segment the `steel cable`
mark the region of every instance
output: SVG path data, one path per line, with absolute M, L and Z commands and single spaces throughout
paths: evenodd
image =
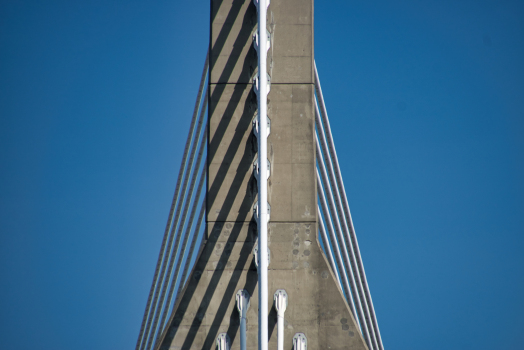
M 188 252 L 189 252 L 185 263 L 183 272 L 180 283 L 177 290 L 176 296 L 177 300 L 181 295 L 182 289 L 185 285 L 187 275 L 191 262 L 194 253 L 197 240 L 198 240 L 200 227 L 203 220 L 206 209 L 206 198 L 204 198 L 199 216 L 197 220 L 197 226 L 194 232 L 192 241 Z
M 331 188 L 330 189 L 324 162 L 321 153 L 318 138 L 316 140 L 317 158 L 322 180 L 327 194 L 328 204 L 331 216 L 335 224 L 335 231 L 337 234 L 338 242 L 342 251 L 346 270 L 350 275 L 350 280 L 351 289 L 354 301 L 356 302 L 357 312 L 365 337 L 368 342 L 368 347 L 373 350 L 372 343 L 373 339 L 369 330 L 369 322 L 370 322 L 363 311 L 362 302 L 359 296 L 354 274 L 351 265 L 346 244 L 344 240 L 339 218 L 338 218 Z M 318 168 L 317 173 L 318 175 Z
M 184 259 L 184 268 L 182 276 L 178 285 L 177 291 L 175 295 L 175 300 L 172 306 L 175 308 L 181 297 L 181 291 L 185 284 L 185 279 L 187 275 L 187 272 L 190 266 L 193 254 L 195 249 L 196 243 L 200 235 L 199 233 L 201 225 L 205 213 L 206 205 L 205 207 L 206 202 L 205 195 L 204 197 L 199 216 L 196 222 L 197 224 L 192 236 L 193 237 L 186 259 Z M 154 348 L 157 349 L 160 341 L 162 340 L 165 333 L 167 324 L 166 324 L 163 331 L 158 335 Z M 173 317 L 173 313 L 172 315 L 169 317 Z M 168 323 L 170 322 L 168 319 Z
M 184 178 L 181 192 L 177 204 L 178 204 L 173 222 L 169 239 L 167 246 L 169 248 L 169 252 L 162 264 L 160 275 L 160 280 L 155 290 L 152 304 L 151 315 L 149 316 L 144 335 L 147 340 L 151 331 L 151 323 L 155 317 L 158 310 L 158 299 L 161 286 L 166 283 L 166 269 L 168 260 L 173 253 L 171 248 L 173 243 L 174 234 L 179 221 L 181 208 L 184 202 L 188 181 L 193 164 L 194 157 L 197 147 L 195 141 L 193 145 Z M 198 140 L 203 122 L 203 113 L 201 113 L 198 123 L 196 138 Z M 146 342 L 144 338 L 140 350 L 149 349 L 150 345 L 146 346 L 150 341 Z M 207 99 L 205 99 L 203 104 L 207 104 Z
M 146 349 L 151 349 L 152 342 L 156 337 L 158 321 L 164 303 L 167 287 L 171 281 L 169 277 L 171 274 L 177 254 L 184 225 L 191 200 L 196 180 L 198 177 L 197 172 L 200 166 L 207 138 L 207 127 L 204 128 L 202 133 L 198 156 L 193 169 L 190 186 L 186 195 L 185 199 L 183 212 L 181 220 L 176 222 L 176 227 L 178 228 L 176 236 L 176 240 L 169 260 L 168 269 L 164 279 L 164 281 L 154 317 L 153 325 L 151 329 Z M 207 99 L 206 98 L 201 115 L 201 122 L 204 116 Z M 172 229 L 175 230 L 175 223 Z
M 341 289 L 342 289 L 342 285 L 340 279 L 337 267 L 333 257 L 332 249 L 328 238 L 326 232 L 322 218 L 321 219 L 320 207 L 317 206 L 317 210 L 319 219 L 319 228 L 326 252 L 327 257 L 333 272 L 337 279 L 337 281 Z
M 335 149 L 326 108 L 318 75 L 317 67 L 315 62 L 314 68 L 315 78 L 315 85 L 320 106 L 322 113 L 322 123 L 326 131 L 326 135 L 328 140 L 329 151 L 334 164 L 334 169 L 338 186 L 342 193 L 342 200 L 345 216 L 349 224 L 349 228 L 352 244 L 355 250 L 355 254 L 359 271 L 359 275 L 361 276 L 367 302 L 370 308 L 371 315 L 380 350 L 384 349 L 372 300 L 361 256 L 355 231 L 343 182 L 337 155 Z
M 316 139 L 317 143 L 317 151 L 319 146 L 324 156 L 325 161 L 327 165 L 322 162 L 324 175 L 327 167 L 327 173 L 330 185 L 334 192 L 335 206 L 336 211 L 335 213 L 341 222 L 341 226 L 346 248 L 349 247 L 349 252 L 346 252 L 349 256 L 351 268 L 355 277 L 359 301 L 361 303 L 368 329 L 370 330 L 371 336 L 375 349 L 379 349 L 376 336 L 373 325 L 361 278 L 359 272 L 352 243 L 349 234 L 347 223 L 343 212 L 339 189 L 334 178 L 334 173 L 331 159 L 329 154 L 327 148 L 323 126 L 320 121 L 320 116 L 317 105 L 315 103 L 316 111 L 316 120 L 317 128 L 319 138 Z
M 342 276 L 343 285 L 343 289 L 347 297 L 349 306 L 351 311 L 354 318 L 358 321 L 353 300 L 351 296 L 351 291 L 348 280 L 344 265 L 342 259 L 339 247 L 337 244 L 332 244 L 333 248 L 335 252 L 336 261 L 340 271 L 341 271 L 340 275 Z M 329 218 L 329 211 L 327 205 L 324 191 L 322 187 L 322 183 L 317 169 L 316 175 L 318 191 L 319 197 L 321 204 L 322 211 L 326 219 L 327 228 L 332 242 L 336 242 L 336 238 L 332 224 Z M 320 216 L 319 218 L 322 224 L 322 217 Z
M 188 154 L 191 143 L 199 108 L 201 104 L 203 94 L 204 84 L 206 79 L 209 63 L 209 51 L 207 54 L 197 96 L 197 100 L 195 106 L 190 126 L 188 137 L 185 146 L 182 160 L 173 198 L 161 246 L 150 291 L 147 302 L 137 342 L 135 349 L 138 350 L 143 340 L 144 329 L 150 314 L 152 298 L 157 285 L 160 266 L 165 257 L 166 249 L 166 242 L 167 242 L 171 226 L 174 212 L 177 202 L 181 182 L 184 172 Z
M 177 264 L 174 271 L 170 288 L 167 294 L 168 298 L 166 302 L 159 326 L 157 338 L 161 333 L 165 326 L 165 322 L 170 306 L 173 295 L 173 292 L 180 274 L 180 267 L 184 258 L 186 251 L 187 244 L 196 211 L 203 186 L 206 176 L 206 164 L 204 164 L 201 171 L 200 180 L 198 184 L 197 189 L 194 200 L 189 219 L 187 222 L 186 230 L 184 236 L 184 238 L 177 261 Z

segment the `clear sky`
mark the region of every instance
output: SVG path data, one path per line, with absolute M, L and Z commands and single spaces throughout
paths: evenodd
M 315 54 L 349 200 L 385 347 L 389 349 L 523 349 L 524 340 L 524 25 L 524 1 L 332 1 L 315 3 Z M 209 38 L 209 1 L 0 1 L 0 349 L 134 349 L 171 201 Z

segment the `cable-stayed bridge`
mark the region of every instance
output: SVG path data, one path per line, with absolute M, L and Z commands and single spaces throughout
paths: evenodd
M 205 62 L 173 199 L 135 350 L 168 349 L 244 349 L 257 347 L 262 350 L 275 346 L 279 349 L 384 349 L 344 186 L 319 77 L 314 60 L 313 0 L 257 0 L 251 1 L 211 0 L 211 43 Z

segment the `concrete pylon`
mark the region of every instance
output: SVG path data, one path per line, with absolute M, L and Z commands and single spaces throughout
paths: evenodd
M 208 163 L 206 237 L 195 266 L 181 295 L 174 306 L 172 314 L 158 344 L 160 349 L 215 349 L 217 336 L 223 333 L 228 334 L 231 349 L 240 349 L 240 325 L 235 296 L 238 290 L 246 290 L 251 296 L 247 319 L 247 349 L 258 349 L 258 304 L 257 273 L 253 252 L 257 236 L 257 225 L 252 214 L 257 196 L 256 180 L 253 174 L 253 164 L 257 156 L 257 143 L 252 131 L 252 123 L 257 113 L 257 101 L 252 85 L 257 67 L 257 55 L 252 38 L 257 26 L 257 12 L 252 0 L 211 0 L 211 29 L 209 94 Z M 268 199 L 271 209 L 268 238 L 270 252 L 268 300 L 264 300 L 269 306 L 269 348 L 277 349 L 277 316 L 272 297 L 276 290 L 284 289 L 288 296 L 284 330 L 284 349 L 293 349 L 293 336 L 300 332 L 306 336 L 308 349 L 368 349 L 318 242 L 314 101 L 314 77 L 313 0 L 271 0 L 267 16 L 272 43 L 268 53 L 268 73 L 271 78 L 271 91 L 268 96 L 268 115 L 271 120 L 271 132 L 268 139 L 268 152 L 271 168 L 268 184 Z

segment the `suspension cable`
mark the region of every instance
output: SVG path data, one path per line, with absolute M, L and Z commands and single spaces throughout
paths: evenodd
M 335 149 L 330 127 L 329 120 L 326 108 L 318 75 L 318 72 L 315 61 L 314 65 L 315 81 L 315 85 L 322 113 L 322 122 L 326 130 L 326 134 L 328 141 L 328 148 L 334 163 L 334 167 L 337 183 L 342 193 L 343 207 L 348 222 L 352 244 L 355 249 L 355 253 L 359 270 L 368 304 L 370 306 L 371 316 L 378 340 L 380 350 L 384 350 L 384 349 L 372 300 L 363 264 L 357 239 L 352 219 L 342 178 L 339 164 Z
M 204 217 L 206 209 L 206 198 L 204 198 L 199 216 L 197 220 L 197 226 L 194 232 L 192 241 L 189 249 L 187 258 L 185 261 L 184 268 L 180 283 L 177 290 L 176 297 L 177 299 L 181 297 L 181 293 L 182 289 L 185 285 L 186 279 L 192 259 L 195 251 L 196 243 L 198 239 L 199 235 L 200 227 Z M 198 248 L 197 252 L 200 250 Z
M 184 172 L 188 154 L 191 143 L 199 108 L 200 107 L 203 95 L 204 84 L 206 79 L 209 63 L 209 50 L 206 56 L 205 63 L 200 83 L 195 106 L 190 126 L 188 137 L 185 146 L 180 169 L 178 176 L 174 194 L 161 246 L 150 291 L 147 302 L 140 330 L 135 349 L 138 350 L 143 340 L 144 333 L 144 329 L 150 314 L 152 299 L 158 280 L 160 266 L 165 256 L 167 249 L 166 244 L 169 235 L 173 217 L 174 210 L 177 202 L 181 182 Z
M 335 210 L 332 215 L 337 215 L 337 219 L 341 221 L 340 225 L 342 229 L 340 233 L 343 237 L 345 244 L 346 251 L 345 257 L 347 258 L 349 253 L 349 261 L 355 280 L 356 290 L 358 294 L 359 303 L 361 303 L 364 314 L 364 317 L 375 349 L 379 349 L 368 305 L 359 273 L 354 252 L 353 246 L 352 246 L 347 225 L 342 208 L 339 190 L 334 178 L 332 163 L 331 159 L 327 150 L 327 146 L 325 140 L 324 130 L 320 122 L 320 118 L 317 105 L 315 105 L 316 109 L 316 121 L 319 138 L 316 139 L 318 152 L 322 151 L 327 165 L 327 175 L 329 175 L 329 182 L 334 193 L 334 197 L 335 201 L 333 210 Z M 326 166 L 322 160 L 320 155 L 321 168 L 324 180 L 327 184 L 326 171 Z M 347 250 L 349 247 L 349 252 Z
M 347 275 L 342 259 L 340 250 L 338 244 L 336 244 L 336 238 L 332 224 L 329 218 L 329 211 L 327 205 L 324 191 L 322 187 L 322 183 L 317 169 L 316 173 L 317 183 L 319 198 L 321 205 L 322 211 L 325 216 L 328 230 L 331 240 L 334 244 L 332 246 L 335 252 L 335 257 L 340 271 L 341 271 L 340 275 L 342 276 L 343 285 L 343 290 L 346 295 L 350 309 L 354 318 L 358 321 L 353 300 L 351 296 L 351 291 Z M 320 217 L 318 218 L 321 220 L 323 219 Z
M 356 306 L 357 313 L 366 340 L 368 344 L 369 349 L 373 349 L 372 344 L 372 339 L 368 327 L 368 322 L 363 311 L 362 304 L 357 289 L 354 274 L 350 262 L 346 245 L 344 241 L 339 219 L 336 212 L 332 192 L 327 179 L 327 176 L 324 162 L 322 158 L 318 140 L 317 138 L 316 146 L 318 155 L 317 159 L 327 195 L 328 204 L 332 218 L 335 224 L 335 230 L 344 260 L 346 270 L 349 274 L 349 281 L 351 286 L 351 290 Z M 318 168 L 317 173 L 318 175 Z
M 177 260 L 177 264 L 174 271 L 170 288 L 168 292 L 168 298 L 159 324 L 159 328 L 157 338 L 160 336 L 162 331 L 165 326 L 165 320 L 170 307 L 174 289 L 180 274 L 180 267 L 182 263 L 184 257 L 187 244 L 195 214 L 196 210 L 198 206 L 198 200 L 200 197 L 201 193 L 206 177 L 206 168 L 205 163 L 201 172 L 200 179 L 194 199 L 193 205 L 191 209 L 191 213 L 187 224 L 183 242 L 180 250 L 179 257 Z
M 205 144 L 207 140 L 207 128 L 204 128 L 202 133 L 198 156 L 193 169 L 191 180 L 184 204 L 183 212 L 181 220 L 177 224 L 177 231 L 176 240 L 169 260 L 168 269 L 164 279 L 164 283 L 162 287 L 160 298 L 157 305 L 154 319 L 146 349 L 151 349 L 151 345 L 155 337 L 158 320 L 160 316 L 160 312 L 163 306 L 168 285 L 171 281 L 170 277 L 174 264 L 176 258 L 183 229 L 193 192 L 196 180 L 198 176 L 197 172 L 203 155 Z M 199 122 L 203 120 L 205 111 L 205 105 L 201 114 L 201 119 Z M 206 106 L 207 99 L 203 102 Z M 196 147 L 192 150 L 196 151 Z M 176 228 L 173 225 L 173 230 Z
M 322 218 L 320 209 L 317 205 L 317 211 L 319 219 L 319 228 L 326 253 L 331 268 L 333 272 L 337 279 L 339 285 L 342 289 L 342 286 L 339 275 L 337 267 L 333 257 L 333 255 L 330 243 L 328 238 L 326 232 Z

